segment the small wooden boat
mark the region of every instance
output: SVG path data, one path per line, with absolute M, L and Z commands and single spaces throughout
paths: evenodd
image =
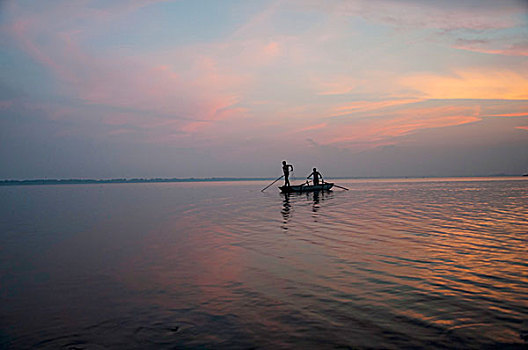
M 334 185 L 334 183 L 325 182 L 325 183 L 317 185 L 309 185 L 305 184 L 290 186 L 280 186 L 279 189 L 280 189 L 282 193 L 293 193 L 309 192 L 325 190 L 330 190 Z

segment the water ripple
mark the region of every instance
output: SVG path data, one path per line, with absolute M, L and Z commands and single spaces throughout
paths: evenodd
M 528 278 L 526 256 L 528 217 L 528 181 L 467 179 L 440 179 L 432 180 L 357 180 L 340 183 L 351 190 L 284 196 L 272 191 L 262 194 L 260 182 L 105 186 L 103 191 L 75 187 L 19 189 L 29 201 L 17 202 L 12 188 L 8 194 L 11 217 L 1 220 L 3 247 L 0 251 L 2 295 L 0 346 L 16 348 L 55 348 L 74 349 L 119 347 L 143 349 L 154 348 L 370 348 L 525 348 L 528 331 Z

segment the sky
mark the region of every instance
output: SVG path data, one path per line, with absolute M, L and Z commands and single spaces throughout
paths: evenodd
M 463 176 L 501 174 L 520 174 L 528 172 L 528 0 L 301 0 L 267 1 L 45 0 L 0 0 L 0 179 L 162 177 L 275 177 L 281 174 L 281 160 L 294 164 L 296 177 L 303 178 L 316 166 L 325 177 L 434 176 Z

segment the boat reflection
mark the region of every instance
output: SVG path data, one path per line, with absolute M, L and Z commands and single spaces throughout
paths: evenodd
M 291 193 L 280 194 L 283 196 L 283 201 L 282 205 L 281 212 L 283 219 L 282 225 L 281 227 L 285 230 L 287 230 L 287 224 L 290 220 L 291 212 L 292 207 L 290 203 L 290 199 Z
M 291 219 L 293 212 L 293 203 L 301 205 L 307 202 L 311 202 L 311 210 L 314 214 L 312 216 L 315 222 L 317 219 L 317 213 L 322 208 L 323 202 L 334 197 L 333 191 L 313 191 L 315 192 L 295 193 L 281 193 L 283 200 L 281 210 L 281 214 L 283 219 L 281 227 L 285 230 L 287 230 L 287 224 Z M 304 200 L 305 197 L 306 202 Z
M 314 213 L 318 211 L 320 207 L 319 203 L 320 201 L 319 195 L 319 191 L 315 191 L 317 192 L 313 192 L 313 199 L 312 210 Z M 324 200 L 324 193 L 321 194 Z

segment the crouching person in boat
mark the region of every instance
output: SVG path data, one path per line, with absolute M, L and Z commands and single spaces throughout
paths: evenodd
M 282 161 L 282 168 L 284 176 L 284 180 L 285 180 L 284 186 L 291 186 L 290 183 L 289 178 L 290 168 L 293 173 L 293 167 L 291 164 L 287 164 L 286 161 Z
M 306 179 L 313 178 L 313 185 L 316 186 L 320 184 L 320 179 L 322 179 L 322 176 L 320 172 L 318 172 L 316 168 L 313 168 L 313 170 L 311 174 Z

